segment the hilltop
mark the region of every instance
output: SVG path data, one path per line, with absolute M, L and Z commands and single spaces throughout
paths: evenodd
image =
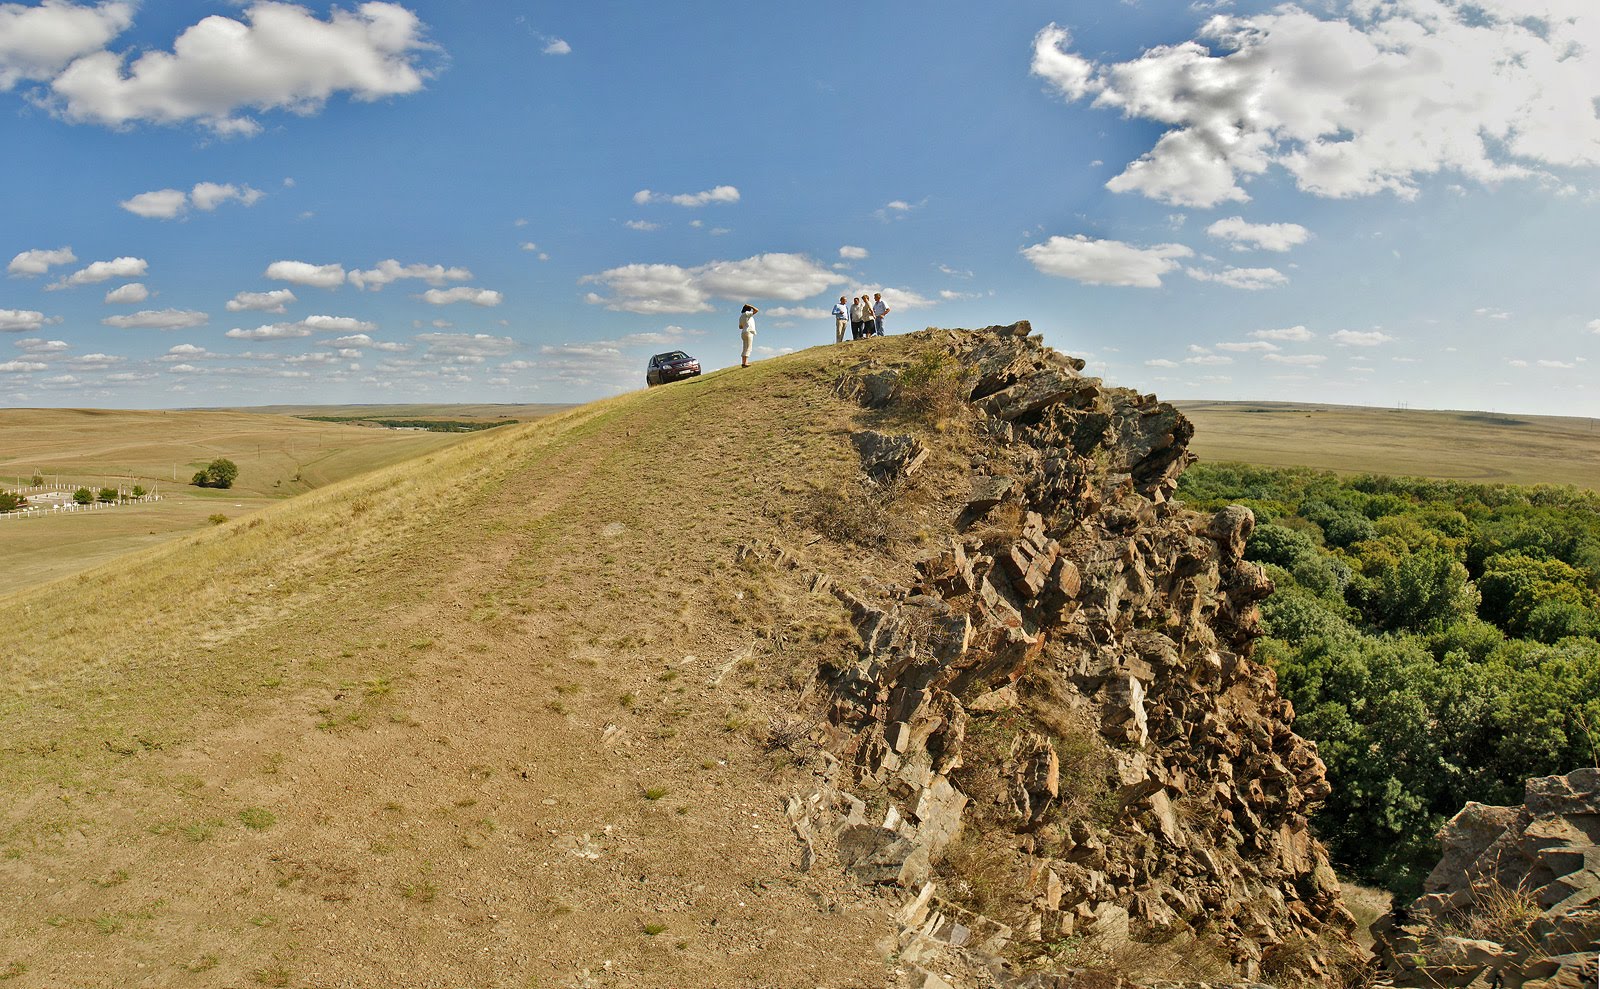
M 937 986 L 938 971 L 964 985 L 1046 985 L 1070 967 L 1194 978 L 1331 977 L 1348 960 L 1350 917 L 1305 817 L 1326 790 L 1315 751 L 1293 735 L 1269 673 L 1248 660 L 1264 580 L 1240 559 L 1249 513 L 1199 517 L 1170 502 L 1192 428 L 1170 405 L 1081 376 L 1082 364 L 1043 350 L 1024 325 L 971 333 L 940 331 L 808 351 L 478 434 L 421 458 L 338 483 L 107 568 L 0 600 L 0 886 L 0 968 L 22 985 Z

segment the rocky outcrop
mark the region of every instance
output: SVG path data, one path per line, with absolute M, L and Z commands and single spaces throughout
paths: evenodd
M 1292 708 L 1277 692 L 1273 673 L 1248 658 L 1261 631 L 1256 604 L 1273 586 L 1242 554 L 1255 519 L 1242 507 L 1204 518 L 1171 502 L 1193 427 L 1173 406 L 1082 374 L 1084 364 L 1043 347 L 1023 323 L 974 331 L 929 330 L 916 344 L 944 352 L 977 430 L 994 441 L 976 445 L 969 499 L 954 515 L 955 536 L 921 562 L 916 584 L 847 591 L 835 580 L 817 578 L 850 606 L 863 648 L 827 672 L 829 749 L 840 762 L 818 807 L 871 804 L 883 810 L 835 819 L 841 864 L 867 882 L 898 884 L 914 892 L 901 957 L 961 946 L 938 932 L 985 930 L 983 944 L 1007 958 L 974 964 L 983 985 L 1046 985 L 1062 945 L 1094 944 L 1113 960 L 1120 945 L 1158 944 L 1210 960 L 1194 978 L 1327 977 L 1353 958 L 1352 920 L 1308 817 L 1329 791 L 1315 746 L 1292 733 Z M 836 392 L 872 408 L 894 405 L 901 369 L 882 361 L 862 363 L 841 380 Z
M 1600 769 L 1583 769 L 1570 774 L 1527 781 L 1522 807 L 1496 807 L 1470 803 L 1441 830 L 1442 859 L 1426 880 L 1424 896 L 1382 918 L 1374 928 L 1378 957 L 1396 985 L 1420 987 L 1490 985 L 1511 989 L 1594 986 L 1600 938 Z

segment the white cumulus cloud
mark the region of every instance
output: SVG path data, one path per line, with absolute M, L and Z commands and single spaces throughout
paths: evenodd
M 145 302 L 149 297 L 149 291 L 143 283 L 131 282 L 110 290 L 103 299 L 106 304 L 135 304 Z
M 572 46 L 566 41 L 559 38 L 552 38 L 542 49 L 543 53 L 547 55 L 565 55 L 572 53 Z
M 1086 284 L 1154 288 L 1161 287 L 1161 277 L 1179 267 L 1175 259 L 1192 256 L 1192 249 L 1173 243 L 1142 247 L 1112 240 L 1094 240 L 1080 234 L 1072 237 L 1052 236 L 1047 241 L 1024 248 L 1021 252 L 1041 273 L 1075 280 Z
M 322 315 L 310 315 L 299 321 L 301 325 L 313 331 L 343 333 L 366 333 L 376 329 L 376 324 L 351 317 Z
M 438 264 L 430 265 L 416 263 L 403 265 L 395 259 L 387 259 L 377 263 L 371 270 L 351 270 L 348 275 L 348 281 L 359 289 L 379 290 L 392 282 L 407 279 L 423 280 L 430 285 L 438 286 L 453 281 L 467 281 L 474 277 L 471 271 L 458 267 L 446 268 Z
M 69 246 L 57 249 L 37 249 L 20 252 L 10 262 L 7 269 L 9 274 L 20 277 L 33 277 L 47 273 L 50 267 L 65 264 L 75 263 L 78 259 Z
M 768 253 L 736 261 L 714 261 L 690 268 L 669 264 L 631 264 L 583 277 L 579 283 L 603 286 L 610 294 L 589 293 L 585 300 L 614 310 L 648 314 L 705 312 L 713 310 L 712 297 L 738 301 L 766 299 L 793 302 L 807 299 L 845 280 L 836 273 L 801 254 Z
M 429 73 L 419 62 L 421 54 L 431 48 L 418 16 L 396 3 L 365 2 L 352 12 L 335 7 L 324 21 L 303 6 L 271 0 L 258 0 L 245 8 L 242 20 L 216 14 L 205 17 L 179 34 L 170 51 L 146 51 L 125 65 L 126 55 L 99 49 L 76 59 L 50 82 L 52 105 L 68 120 L 118 126 L 137 121 L 171 124 L 196 121 L 222 135 L 249 135 L 262 129 L 246 112 L 280 109 L 302 114 L 313 113 L 338 92 L 364 102 L 421 90 Z
M 1053 23 L 1035 37 L 1033 70 L 1069 100 L 1092 98 L 1094 105 L 1166 127 L 1153 147 L 1106 184 L 1113 191 L 1137 192 L 1172 204 L 1205 207 L 1250 198 L 1243 184 L 1275 167 L 1285 170 L 1303 190 L 1320 196 L 1347 197 L 1385 192 L 1412 198 L 1420 178 L 1446 171 L 1484 184 L 1558 168 L 1600 165 L 1600 121 L 1593 104 L 1600 91 L 1600 12 L 1587 0 L 1356 0 L 1326 19 L 1293 2 L 1248 15 L 1219 14 L 1209 19 L 1193 41 L 1157 46 L 1131 61 L 1102 64 L 1070 51 L 1070 34 Z
M 267 278 L 306 286 L 333 289 L 344 283 L 346 276 L 344 268 L 338 264 L 315 265 L 307 262 L 291 260 L 283 260 L 270 263 L 265 272 Z
M 1286 355 L 1279 353 L 1270 353 L 1263 355 L 1263 360 L 1268 362 L 1293 366 L 1318 366 L 1327 360 L 1326 355 Z
M 285 306 L 298 300 L 290 289 L 278 289 L 265 292 L 238 292 L 225 306 L 228 312 L 255 311 L 280 314 L 286 312 Z
M 1371 347 L 1391 342 L 1396 338 L 1377 330 L 1365 331 L 1341 330 L 1329 335 L 1332 341 L 1341 346 Z
M 299 338 L 311 335 L 312 331 L 308 328 L 297 323 L 282 323 L 278 324 L 265 324 L 252 329 L 234 328 L 227 331 L 225 336 L 232 339 L 253 340 L 270 340 Z
M 148 271 L 148 263 L 143 259 L 132 257 L 119 257 L 111 260 L 94 262 L 74 273 L 47 286 L 46 290 L 57 290 L 116 279 L 138 278 L 146 275 Z
M 1241 217 L 1235 216 L 1216 221 L 1205 229 L 1209 236 L 1231 243 L 1235 250 L 1257 249 L 1278 252 L 1286 252 L 1306 242 L 1310 236 L 1310 232 L 1306 227 L 1292 223 L 1251 224 Z
M 1315 334 L 1303 325 L 1292 326 L 1294 327 L 1267 329 L 1253 331 L 1248 335 L 1259 340 L 1290 342 L 1306 342 L 1314 338 Z
M 1250 291 L 1258 291 L 1287 284 L 1289 278 L 1273 268 L 1243 268 L 1229 267 L 1219 272 L 1193 268 L 1185 268 L 1186 273 L 1195 280 L 1214 282 L 1233 288 Z
M 720 185 L 708 190 L 694 193 L 676 194 L 657 193 L 647 189 L 641 190 L 633 196 L 634 203 L 641 205 L 652 203 L 666 202 L 685 207 L 693 208 L 714 204 L 725 204 L 739 202 L 741 197 L 738 189 L 730 185 Z
M 101 322 L 105 325 L 124 329 L 135 328 L 157 329 L 165 331 L 198 327 L 206 324 L 210 320 L 207 313 L 190 310 L 165 309 L 163 310 L 142 310 L 131 314 L 106 317 Z
M 445 305 L 464 302 L 483 307 L 490 307 L 498 305 L 503 301 L 503 294 L 493 290 L 464 286 L 459 286 L 447 289 L 429 289 L 422 294 L 422 300 L 434 305 Z
M 30 310 L 0 309 L 0 332 L 37 332 L 46 322 L 46 317 L 42 312 Z
M 1275 344 L 1262 339 L 1246 342 L 1224 342 L 1216 344 L 1216 349 L 1233 352 L 1272 352 L 1281 349 Z
M 22 81 L 41 81 L 50 79 L 77 58 L 100 50 L 131 25 L 137 4 L 120 0 L 82 6 L 60 0 L 46 0 L 34 7 L 13 3 L 0 4 L 0 91 L 9 90 Z
M 27 373 L 47 370 L 48 365 L 35 361 L 27 361 L 13 360 L 0 363 L 0 373 Z
M 429 346 L 428 355 L 435 357 L 483 359 L 508 355 L 516 349 L 516 341 L 508 337 L 498 337 L 486 334 L 448 333 L 422 333 L 415 338 Z
M 188 194 L 182 190 L 169 188 L 141 193 L 119 203 L 120 207 L 127 211 L 146 218 L 170 219 L 178 216 L 186 211 L 188 203 Z
M 866 259 L 869 255 L 868 249 L 857 246 L 846 245 L 840 247 L 838 253 L 841 258 L 848 260 L 859 260 Z

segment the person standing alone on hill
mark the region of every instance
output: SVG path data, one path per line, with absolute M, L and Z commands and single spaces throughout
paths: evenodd
M 756 334 L 755 321 L 755 315 L 760 311 L 755 307 L 746 303 L 742 309 L 739 319 L 739 326 L 742 342 L 742 360 L 741 367 L 748 367 L 754 339 Z
M 872 310 L 874 329 L 874 334 L 880 337 L 884 335 L 884 317 L 890 312 L 890 308 L 883 302 L 881 293 L 874 293 L 873 299 Z
M 843 343 L 847 327 L 850 322 L 850 310 L 845 297 L 841 296 L 838 303 L 833 308 L 832 313 L 836 320 L 836 343 Z

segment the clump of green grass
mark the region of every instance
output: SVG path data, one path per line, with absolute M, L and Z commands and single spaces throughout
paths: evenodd
M 291 975 L 287 969 L 279 963 L 257 970 L 253 973 L 253 980 L 260 985 L 272 987 L 284 987 L 290 985 Z
M 246 808 L 238 813 L 239 820 L 249 829 L 258 831 L 267 829 L 276 823 L 276 818 L 273 813 L 263 808 Z
M 649 936 L 653 937 L 662 933 L 668 929 L 666 924 L 655 922 L 647 923 L 642 926 L 643 933 Z
M 0 981 L 11 980 L 9 979 L 17 978 L 26 973 L 28 967 L 21 962 L 13 961 L 6 965 L 4 969 L 0 969 Z
M 651 787 L 644 790 L 643 795 L 646 800 L 652 801 L 656 801 L 666 796 L 670 792 L 666 787 Z
M 425 880 L 415 883 L 399 883 L 399 892 L 404 898 L 417 903 L 430 903 L 434 901 L 437 895 L 437 888 L 430 882 Z

